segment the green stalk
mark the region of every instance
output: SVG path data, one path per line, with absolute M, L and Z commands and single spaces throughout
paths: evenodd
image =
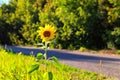
M 46 61 L 47 59 L 47 41 L 45 41 L 45 52 L 44 55 Z
M 45 60 L 46 62 L 47 60 L 47 41 L 45 41 L 45 50 L 44 48 L 45 52 L 44 54 Z M 47 68 L 47 64 L 45 63 L 46 72 L 48 69 Z

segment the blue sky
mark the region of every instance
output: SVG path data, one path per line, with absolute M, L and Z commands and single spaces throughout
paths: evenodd
M 0 6 L 3 2 L 4 3 L 8 4 L 9 0 L 0 0 Z

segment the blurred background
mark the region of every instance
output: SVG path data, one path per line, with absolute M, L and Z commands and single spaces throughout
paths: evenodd
M 40 26 L 44 26 L 45 24 L 49 24 L 56 27 L 57 31 L 56 33 L 56 37 L 49 46 L 52 48 L 67 49 L 74 50 L 82 48 L 95 49 L 111 49 L 115 48 L 116 49 L 120 49 L 120 0 L 8 0 L 0 0 L 0 44 L 3 45 L 5 44 L 10 45 L 35 45 L 41 42 L 40 35 L 39 37 L 37 31 L 39 27 Z

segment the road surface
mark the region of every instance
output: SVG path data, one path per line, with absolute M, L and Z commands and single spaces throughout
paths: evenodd
M 50 49 L 49 51 L 48 49 L 48 57 L 56 56 L 60 61 L 60 62 L 65 64 L 71 66 L 78 68 L 83 69 L 90 71 L 97 72 L 97 73 L 101 73 L 109 77 L 115 77 L 118 79 L 116 80 L 120 80 L 120 56 L 114 56 L 99 54 L 91 54 L 78 52 L 63 50 L 57 50 L 53 49 L 55 50 Z M 42 52 L 43 54 L 44 50 L 37 48 L 30 47 L 16 46 L 6 46 L 6 49 L 13 50 L 11 51 L 17 52 L 21 52 L 27 55 L 31 54 L 29 53 L 34 53 L 35 55 L 40 52 Z M 100 66 L 100 60 L 102 60 L 102 69 Z

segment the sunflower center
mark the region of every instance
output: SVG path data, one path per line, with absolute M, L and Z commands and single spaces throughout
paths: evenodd
M 48 31 L 46 31 L 43 33 L 44 37 L 50 37 L 50 32 Z

